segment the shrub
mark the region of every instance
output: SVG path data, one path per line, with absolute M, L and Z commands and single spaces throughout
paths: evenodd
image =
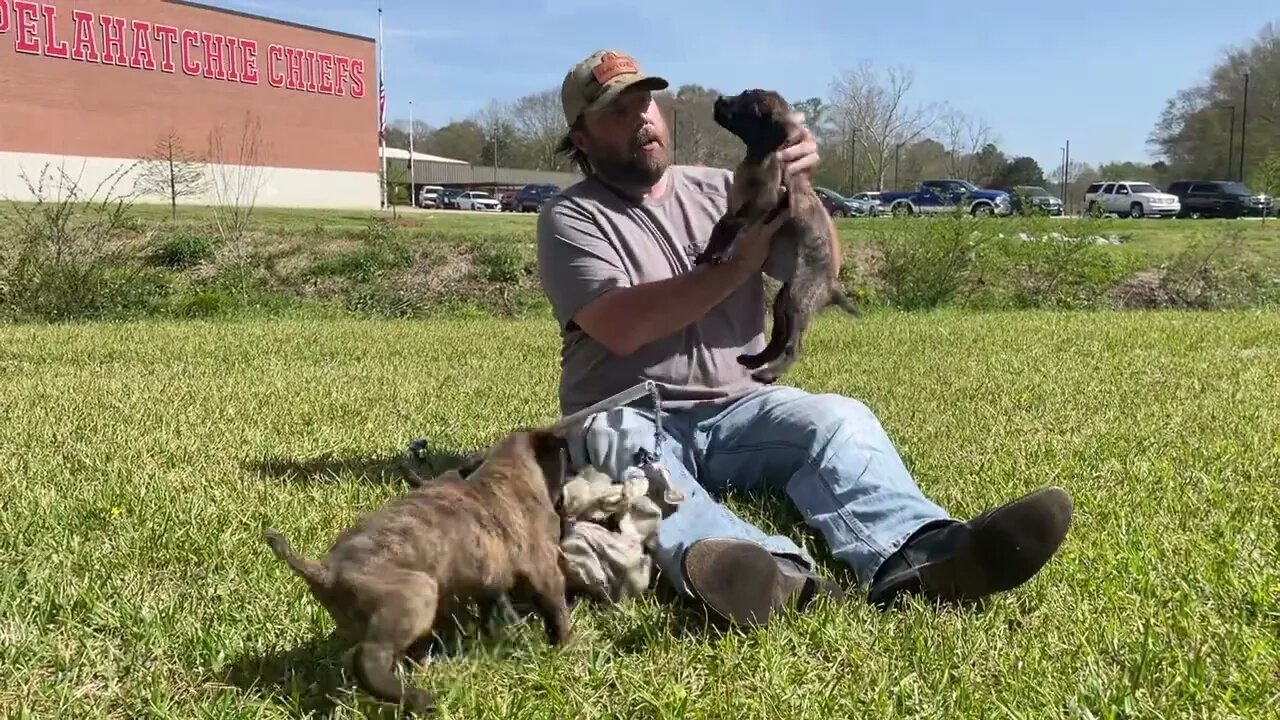
M 216 235 L 194 228 L 181 228 L 172 236 L 158 243 L 150 253 L 149 260 L 155 265 L 178 269 L 187 269 L 213 260 L 221 244 L 221 239 Z

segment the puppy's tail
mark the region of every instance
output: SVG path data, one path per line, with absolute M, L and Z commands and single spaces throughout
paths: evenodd
M 264 531 L 264 539 L 276 556 L 288 565 L 297 574 L 301 577 L 317 592 L 322 592 L 328 588 L 331 582 L 331 574 L 325 566 L 318 562 L 302 556 L 295 552 L 284 536 L 276 530 L 269 528 Z
M 832 291 L 831 303 L 839 306 L 849 314 L 855 316 L 860 316 L 862 311 L 855 305 L 851 299 L 847 297 L 839 287 L 835 287 Z

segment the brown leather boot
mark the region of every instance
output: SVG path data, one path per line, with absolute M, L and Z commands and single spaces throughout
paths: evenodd
M 914 594 L 942 602 L 970 601 L 1015 588 L 1028 580 L 1048 562 L 1064 540 L 1072 520 L 1073 504 L 1069 495 L 1060 487 L 1045 487 L 982 514 L 968 522 L 948 521 L 924 527 L 882 564 L 869 590 L 868 602 L 882 609 L 903 597 Z
M 763 625 L 779 610 L 793 603 L 798 610 L 805 610 L 817 596 L 838 600 L 844 597 L 844 590 L 835 582 L 818 576 L 798 562 L 787 557 L 776 556 L 757 543 L 737 539 L 711 538 L 698 541 L 689 547 L 682 560 L 684 575 L 694 595 L 724 619 L 743 625 Z

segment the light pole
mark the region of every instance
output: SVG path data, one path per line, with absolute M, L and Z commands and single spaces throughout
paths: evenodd
M 1250 73 L 1247 69 L 1244 74 L 1243 102 L 1241 124 L 1241 143 L 1239 153 L 1238 181 L 1243 182 L 1247 120 L 1248 96 Z

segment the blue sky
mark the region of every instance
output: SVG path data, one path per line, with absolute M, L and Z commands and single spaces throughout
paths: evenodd
M 828 95 L 833 77 L 867 59 L 879 67 L 909 66 L 915 74 L 913 102 L 943 102 L 986 119 L 1006 153 L 1036 157 L 1046 172 L 1060 164 L 1062 143 L 1069 137 L 1074 161 L 1150 160 L 1146 140 L 1166 101 L 1180 89 L 1202 81 L 1227 48 L 1248 44 L 1267 21 L 1280 21 L 1276 0 L 1163 0 L 1156 2 L 1071 3 L 959 2 L 849 3 L 815 0 L 803 3 L 757 0 L 741 13 L 731 0 L 647 0 L 641 4 L 602 0 L 536 0 L 427 3 L 420 0 L 383 0 L 384 70 L 390 119 L 406 118 L 411 100 L 415 118 L 438 125 L 473 114 L 494 98 L 509 99 L 559 85 L 569 66 L 596 49 L 611 47 L 632 53 L 648 72 L 665 75 L 673 84 L 696 83 L 732 93 L 751 86 L 774 88 L 790 99 Z M 205 0 L 211 4 L 377 37 L 377 0 Z

